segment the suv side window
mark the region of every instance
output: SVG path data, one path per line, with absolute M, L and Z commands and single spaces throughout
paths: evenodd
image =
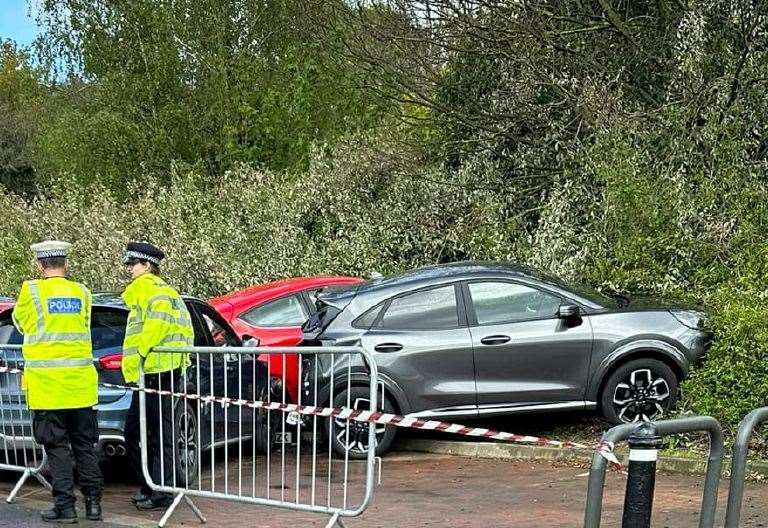
M 448 285 L 427 290 L 423 290 L 396 297 L 391 300 L 384 314 L 380 324 L 380 328 L 403 330 L 438 330 L 458 328 L 459 322 L 455 289 L 454 285 Z
M 306 308 L 298 295 L 292 295 L 279 298 L 256 307 L 241 315 L 240 318 L 251 325 L 259 327 L 280 327 L 299 326 L 303 324 L 309 316 L 306 312 Z
M 96 350 L 108 348 L 122 347 L 125 336 L 128 313 L 122 310 L 117 310 L 94 307 L 91 314 L 91 336 L 93 349 Z
M 474 282 L 468 284 L 468 287 L 477 325 L 488 325 L 539 319 L 551 318 L 555 316 L 561 301 L 559 297 L 534 288 L 511 282 Z

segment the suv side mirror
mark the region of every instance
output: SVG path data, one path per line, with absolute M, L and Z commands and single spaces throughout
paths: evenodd
M 580 310 L 578 306 L 574 305 L 564 304 L 559 307 L 557 314 L 558 318 L 564 320 L 566 324 L 570 327 L 574 326 L 578 326 L 582 321 Z

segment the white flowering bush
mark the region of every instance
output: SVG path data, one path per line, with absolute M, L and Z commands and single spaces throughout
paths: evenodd
M 254 284 L 291 276 L 333 273 L 363 276 L 373 271 L 389 273 L 428 264 L 464 260 L 509 260 L 528 263 L 570 279 L 584 280 L 601 288 L 679 296 L 706 304 L 714 316 L 712 326 L 719 335 L 708 362 L 696 371 L 684 389 L 683 409 L 713 414 L 731 424 L 765 394 L 760 376 L 768 351 L 764 337 L 768 312 L 754 300 L 767 298 L 768 254 L 768 189 L 765 184 L 766 162 L 747 159 L 752 139 L 741 133 L 735 121 L 716 124 L 692 138 L 666 132 L 663 126 L 675 127 L 677 116 L 673 110 L 652 128 L 624 123 L 597 133 L 593 143 L 574 156 L 567 169 L 541 190 L 539 203 L 529 210 L 516 185 L 498 186 L 504 181 L 503 164 L 479 153 L 457 169 L 420 164 L 419 158 L 374 135 L 356 135 L 330 148 L 316 148 L 308 173 L 269 172 L 241 164 L 213 181 L 192 170 L 172 169 L 170 186 L 151 178 L 132 183 L 130 199 L 121 200 L 103 186 L 80 187 L 64 176 L 31 202 L 7 192 L 0 196 L 0 294 L 15 295 L 22 280 L 34 275 L 29 245 L 40 239 L 59 238 L 73 242 L 72 276 L 98 291 L 120 291 L 128 281 L 120 261 L 128 240 L 148 240 L 161 246 L 168 255 L 162 271 L 179 290 L 206 298 Z M 726 376 L 734 364 L 749 366 L 756 376 Z M 699 153 L 708 148 L 717 168 Z M 729 384 L 714 383 L 725 375 Z
M 29 245 L 37 240 L 55 238 L 73 242 L 72 275 L 98 291 L 120 291 L 127 281 L 121 263 L 123 248 L 128 240 L 146 240 L 161 246 L 168 255 L 161 270 L 170 282 L 186 292 L 205 297 L 288 276 L 334 273 L 365 275 L 372 271 L 387 273 L 432 263 L 469 259 L 518 260 L 528 258 L 529 234 L 521 229 L 514 192 L 484 186 L 484 182 L 499 182 L 494 163 L 480 158 L 457 171 L 414 167 L 413 162 L 372 136 L 357 136 L 342 142 L 333 150 L 318 149 L 308 174 L 273 173 L 241 165 L 211 183 L 193 171 L 174 170 L 171 186 L 150 178 L 132 183 L 130 200 L 121 201 L 103 186 L 80 187 L 64 176 L 32 202 L 5 192 L 0 199 L 0 293 L 15 295 L 22 280 L 33 275 Z

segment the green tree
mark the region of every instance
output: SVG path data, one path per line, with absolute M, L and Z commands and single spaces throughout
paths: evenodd
M 84 178 L 98 177 L 120 188 L 133 176 L 148 172 L 165 175 L 172 160 L 199 165 L 210 175 L 217 175 L 237 161 L 246 161 L 276 169 L 307 169 L 310 146 L 374 122 L 378 107 L 355 88 L 356 69 L 347 62 L 334 61 L 335 48 L 317 39 L 303 1 L 291 0 L 268 2 L 201 0 L 183 2 L 59 0 L 44 0 L 40 19 L 46 30 L 41 47 L 51 67 L 66 65 L 66 70 L 81 79 L 79 87 L 72 83 L 67 110 L 58 114 L 42 134 L 41 163 L 51 175 L 63 169 Z
M 33 152 L 33 143 L 37 133 L 44 88 L 41 84 L 40 72 L 32 66 L 29 53 L 10 40 L 0 40 L 0 183 L 12 190 L 28 192 L 34 187 Z

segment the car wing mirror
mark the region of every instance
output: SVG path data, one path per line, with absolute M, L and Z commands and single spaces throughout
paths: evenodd
M 567 328 L 579 326 L 582 322 L 581 312 L 579 307 L 575 305 L 561 305 L 558 309 L 557 315 L 564 323 Z
M 562 319 L 572 319 L 580 316 L 580 311 L 578 306 L 565 304 L 558 307 L 557 316 Z

